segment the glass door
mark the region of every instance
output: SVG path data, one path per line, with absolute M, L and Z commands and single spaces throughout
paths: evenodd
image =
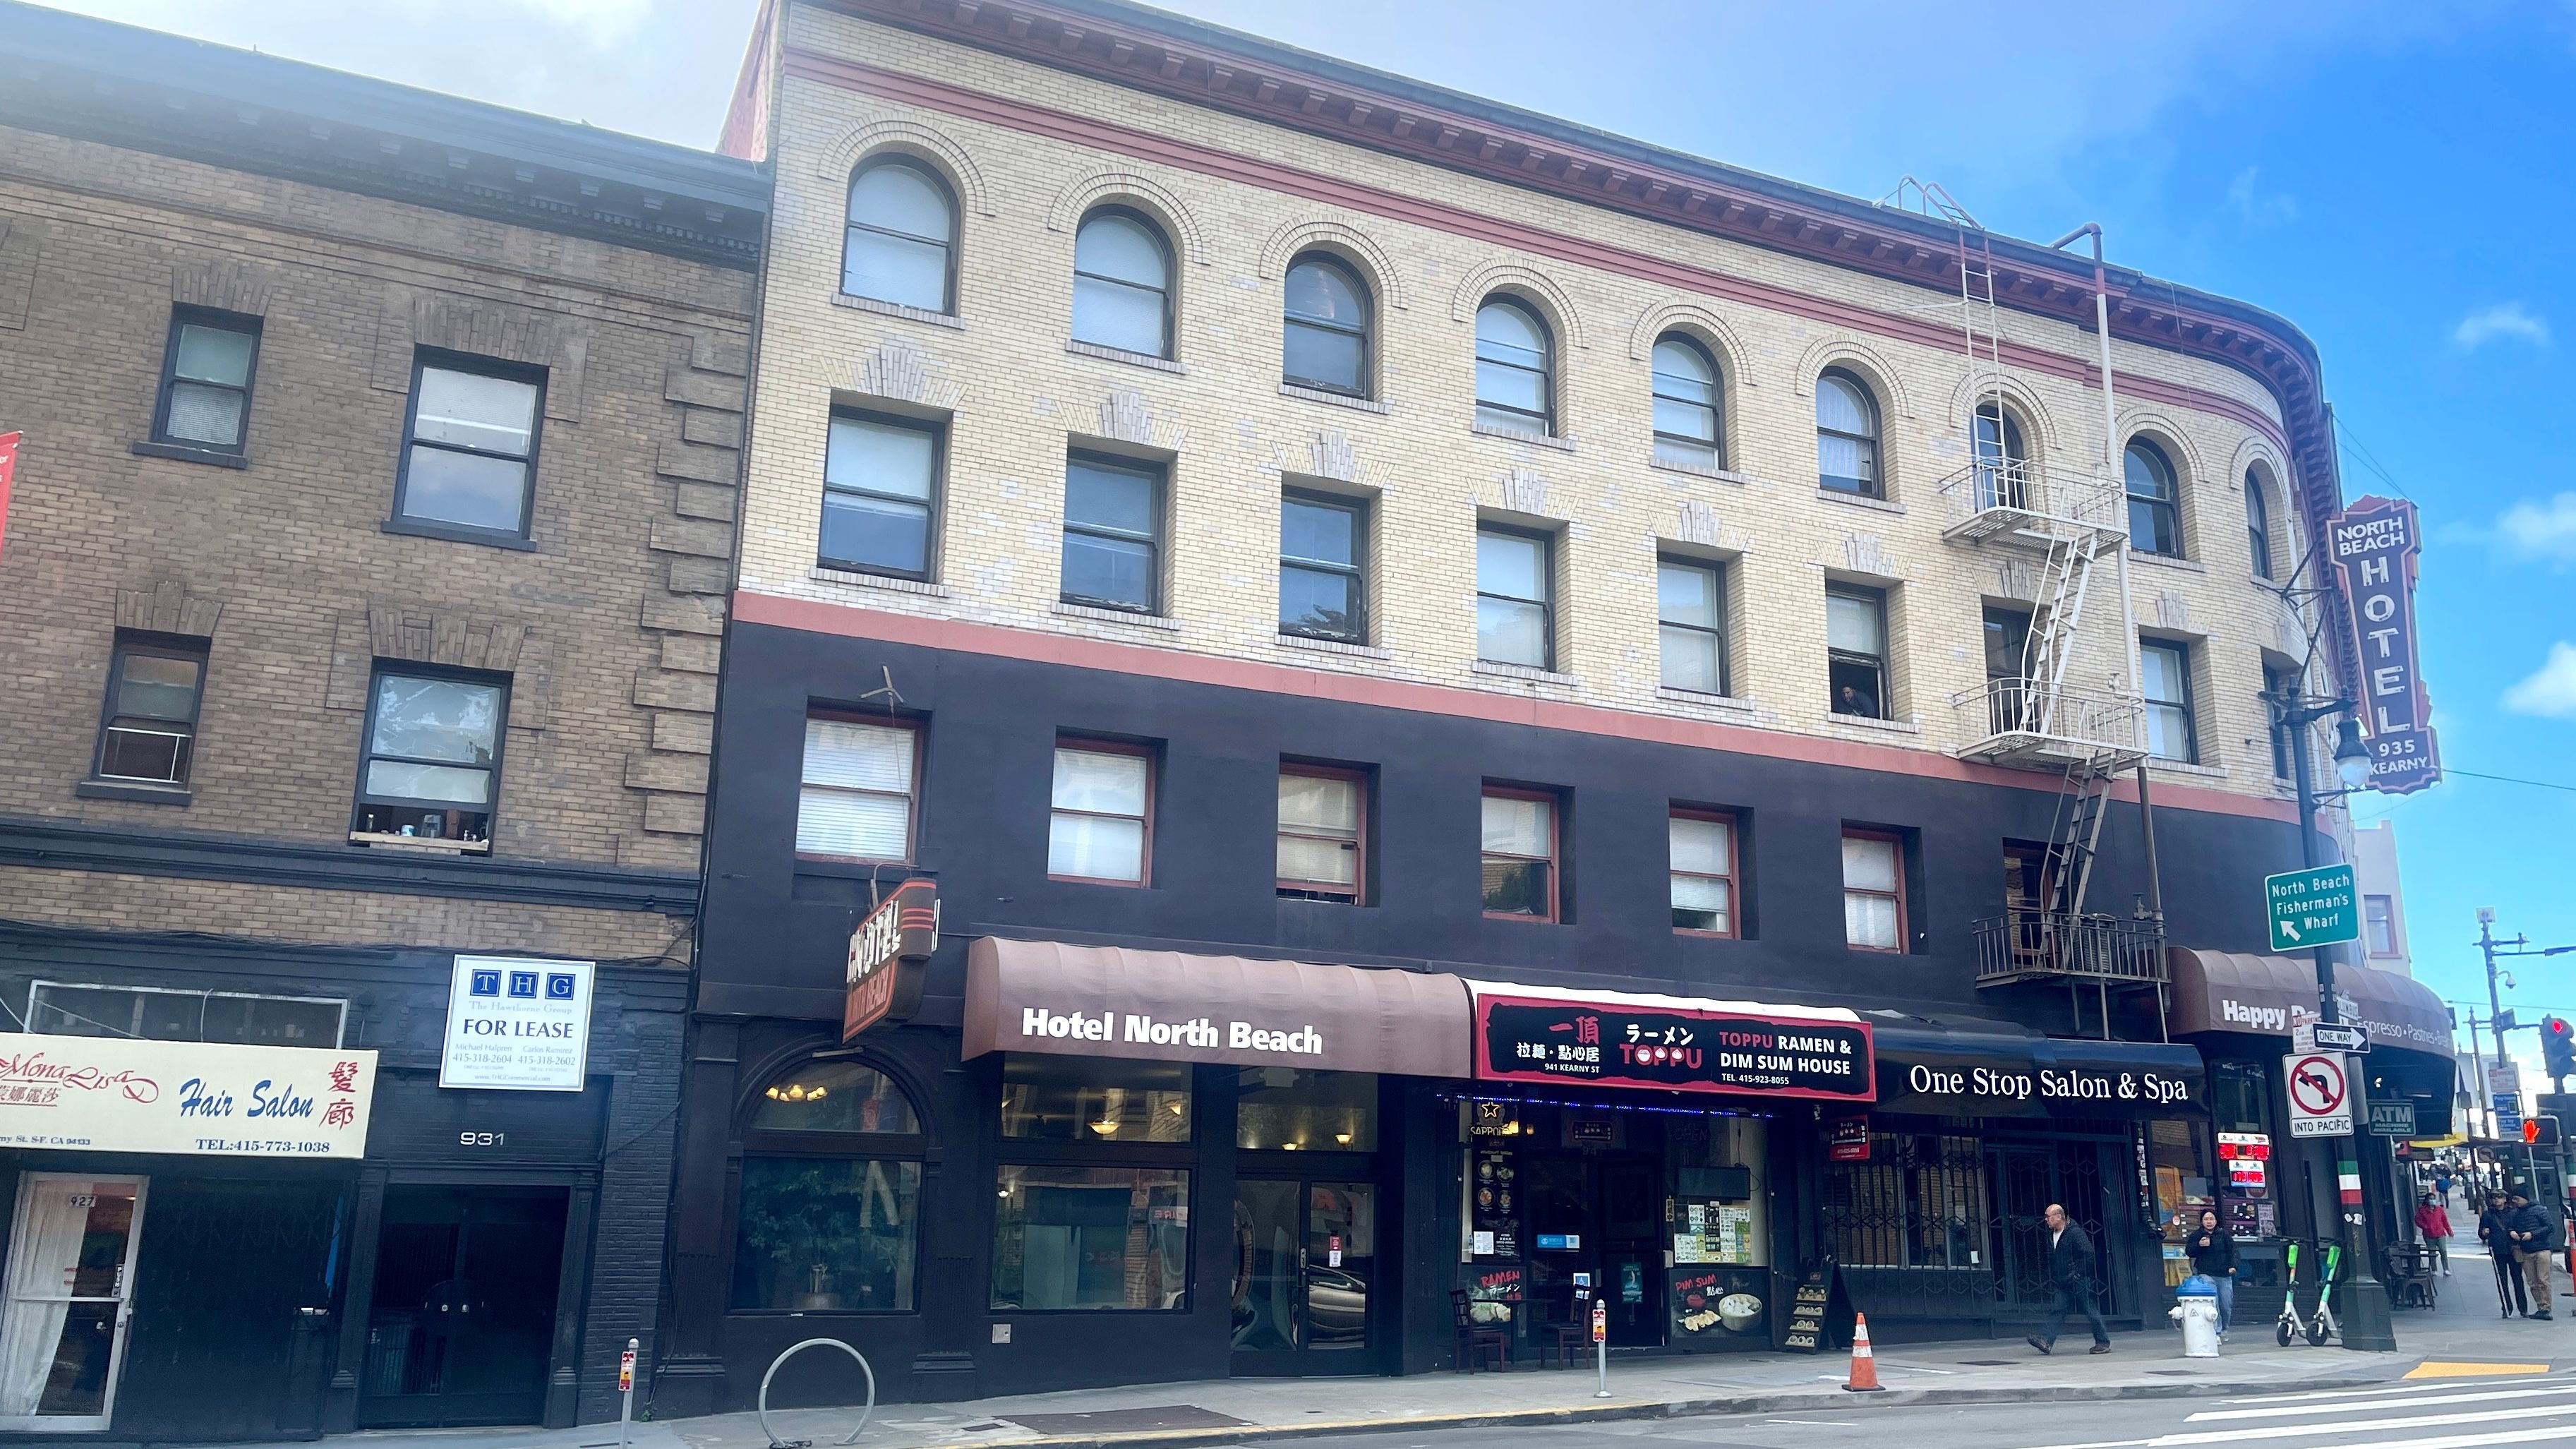
M 1372 1184 L 1239 1179 L 1234 1214 L 1235 1270 L 1232 1288 L 1232 1337 L 1236 1373 L 1247 1375 L 1353 1374 L 1371 1371 L 1371 1296 L 1375 1274 L 1375 1190 Z
M 0 1429 L 51 1432 L 104 1431 L 109 1425 L 129 1320 L 134 1260 L 148 1178 L 25 1173 L 21 1179 L 6 1272 L 7 1300 L 0 1312 Z

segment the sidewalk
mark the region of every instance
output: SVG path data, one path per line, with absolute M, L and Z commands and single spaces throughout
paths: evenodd
M 1880 1349 L 1876 1359 L 1885 1394 L 1843 1392 L 1846 1357 L 1773 1354 L 1612 1359 L 1608 1400 L 1596 1399 L 1593 1372 L 1518 1368 L 1510 1372 L 1319 1380 L 1212 1380 L 880 1408 L 858 1441 L 859 1449 L 943 1449 L 982 1445 L 1067 1449 L 1113 1444 L 1227 1445 L 1328 1433 L 1816 1410 L 1847 1412 L 1892 1405 L 2123 1399 L 2335 1388 L 2421 1374 L 2473 1376 L 2576 1368 L 2576 1324 L 2498 1320 L 2483 1258 L 2472 1252 L 2443 1287 L 2440 1309 L 2397 1314 L 2395 1355 L 2274 1344 L 2269 1323 L 2241 1322 L 2221 1359 L 2186 1360 L 2169 1325 L 2118 1336 L 2110 1355 L 2086 1355 L 2080 1328 L 2056 1356 L 2040 1357 L 2017 1338 L 1913 1345 Z M 617 1443 L 616 1425 L 562 1430 L 470 1430 L 349 1435 L 366 1449 L 597 1449 Z M 636 1425 L 636 1449 L 764 1449 L 769 1442 L 755 1414 L 737 1413 Z M 849 1432 L 859 1413 L 852 1408 L 781 1410 L 770 1416 L 781 1438 L 834 1446 Z

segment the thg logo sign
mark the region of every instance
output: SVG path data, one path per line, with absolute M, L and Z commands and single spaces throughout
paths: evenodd
M 480 998 L 499 998 L 503 995 L 505 975 L 508 997 L 532 1001 L 539 997 L 541 976 L 544 999 L 569 1003 L 576 999 L 576 975 L 569 972 L 542 972 L 531 970 L 511 970 L 506 972 L 493 968 L 478 968 L 472 971 L 469 986 L 470 995 Z

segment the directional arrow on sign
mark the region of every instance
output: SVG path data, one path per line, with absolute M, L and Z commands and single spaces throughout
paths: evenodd
M 2277 922 L 2277 928 L 2281 934 L 2285 935 L 2295 942 L 2303 939 L 2294 922 L 2286 921 Z

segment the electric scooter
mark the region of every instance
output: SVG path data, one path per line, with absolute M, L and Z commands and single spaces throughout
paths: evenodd
M 2325 1244 L 2321 1292 L 2315 1314 L 2307 1329 L 2306 1336 L 2310 1346 L 2323 1346 L 2330 1337 L 2340 1337 L 2340 1327 L 2332 1312 L 2330 1304 L 2341 1253 L 2340 1244 Z
M 2278 1346 L 2288 1347 L 2303 1331 L 2297 1309 L 2296 1297 L 2301 1244 L 2294 1240 L 2285 1245 L 2287 1279 L 2281 1312 L 2275 1326 L 2275 1335 Z

